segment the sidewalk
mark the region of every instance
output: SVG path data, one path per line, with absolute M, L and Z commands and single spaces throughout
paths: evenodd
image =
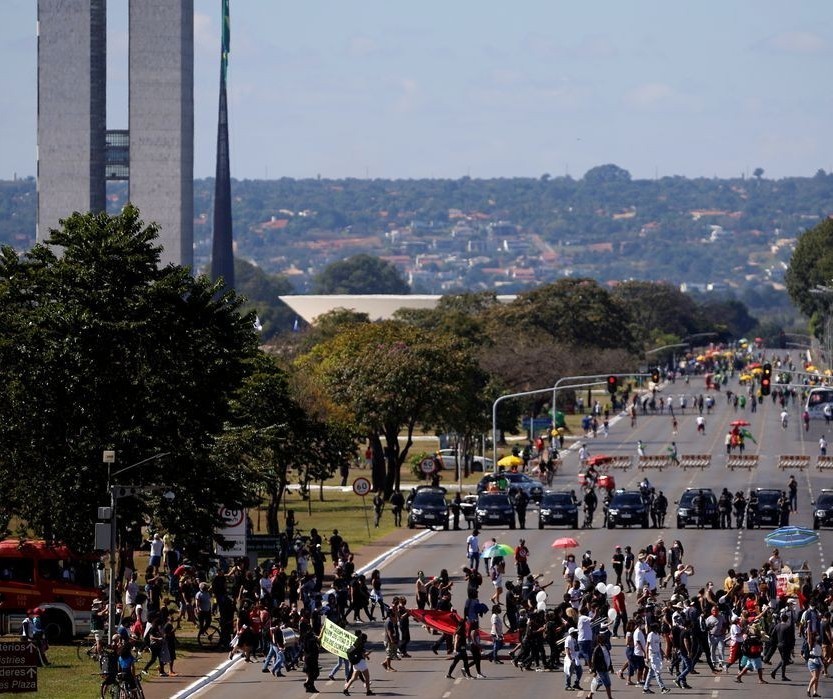
M 179 656 L 175 664 L 176 677 L 158 677 L 158 670 L 151 670 L 150 674 L 143 680 L 143 688 L 146 699 L 169 699 L 189 686 L 212 672 L 219 665 L 228 660 L 227 652 L 203 652 L 188 652 L 187 657 Z M 411 530 L 406 527 L 401 527 L 376 541 L 364 546 L 355 553 L 357 569 L 363 568 L 383 554 L 424 530 Z

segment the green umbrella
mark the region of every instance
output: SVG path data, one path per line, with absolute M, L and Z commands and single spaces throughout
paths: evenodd
M 514 550 L 511 546 L 504 544 L 496 544 L 483 551 L 482 557 L 487 558 L 508 557 L 514 555 Z

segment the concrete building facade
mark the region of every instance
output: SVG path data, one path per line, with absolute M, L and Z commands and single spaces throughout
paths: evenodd
M 159 245 L 163 248 L 161 264 L 193 265 L 193 0 L 130 0 L 128 66 L 129 88 L 129 127 L 127 131 L 106 131 L 106 0 L 38 0 L 38 241 L 48 238 L 48 230 L 74 211 L 104 211 L 107 179 L 128 179 L 130 200 L 139 208 L 144 221 L 160 227 Z
M 163 246 L 162 263 L 193 264 L 193 137 L 194 121 L 193 98 L 194 15 L 193 0 L 131 0 L 129 4 L 129 104 L 130 160 L 129 199 L 138 207 L 145 221 L 154 220 L 160 227 L 159 243 Z
M 38 152 L 37 172 L 38 190 L 37 240 L 48 238 L 50 228 L 58 228 L 59 220 L 76 211 L 101 211 L 105 209 L 106 59 L 106 0 L 77 0 L 68 3 L 61 0 L 39 0 L 37 10 L 38 94 L 37 134 Z

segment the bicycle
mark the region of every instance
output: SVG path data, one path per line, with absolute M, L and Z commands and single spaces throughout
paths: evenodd
M 208 626 L 198 632 L 197 637 L 197 641 L 200 647 L 210 650 L 215 650 L 219 647 L 221 637 L 220 630 L 216 627 L 210 624 Z
M 119 672 L 116 676 L 116 683 L 112 685 L 110 690 L 112 699 L 146 699 L 142 687 L 140 674 L 132 675 L 132 681 L 128 679 L 127 673 L 123 672 Z

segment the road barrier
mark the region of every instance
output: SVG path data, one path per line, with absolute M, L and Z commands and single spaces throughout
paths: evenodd
M 759 455 L 728 455 L 726 467 L 733 470 L 736 468 L 744 468 L 749 469 L 756 468 L 758 465 Z
M 662 470 L 663 468 L 667 468 L 671 465 L 671 461 L 668 456 L 660 455 L 656 455 L 654 456 L 640 456 L 638 460 L 638 466 L 639 470 L 655 469 Z
M 819 456 L 817 460 L 817 468 L 820 470 L 833 469 L 833 456 Z
M 685 454 L 680 456 L 680 465 L 683 469 L 694 468 L 700 468 L 704 469 L 709 467 L 711 462 L 711 454 Z
M 632 465 L 632 456 L 615 456 L 610 459 L 607 465 L 609 468 L 613 468 L 627 471 Z
M 778 468 L 781 469 L 797 469 L 802 470 L 810 467 L 810 457 L 803 455 L 779 455 Z

